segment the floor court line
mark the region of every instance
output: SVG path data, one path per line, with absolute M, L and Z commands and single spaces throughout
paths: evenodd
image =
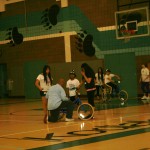
M 148 128 L 144 128 L 132 130 L 122 132 L 114 133 L 103 135 L 92 137 L 87 138 L 83 139 L 76 140 L 63 143 L 55 144 L 42 147 L 35 148 L 29 149 L 27 150 L 46 150 L 50 148 L 50 150 L 55 150 L 69 148 L 76 146 L 80 146 L 79 145 L 81 146 L 87 144 L 95 143 L 97 142 L 101 142 L 103 141 L 115 139 L 129 136 L 134 135 L 140 134 L 148 132 L 150 132 L 150 127 Z
M 67 125 L 62 126 L 62 125 L 58 127 L 51 127 L 53 128 L 48 127 L 48 129 L 44 129 L 46 128 L 42 129 L 29 131 L 25 132 L 21 132 L 10 134 L 8 134 L 0 135 L 0 137 L 10 136 L 22 134 L 25 134 L 34 132 L 45 131 L 49 129 L 54 129 L 66 127 L 66 126 Z M 92 122 L 102 122 L 107 120 L 105 119 L 101 120 L 91 120 L 93 121 L 91 122 L 81 121 L 88 124 L 94 124 Z M 138 116 L 146 116 L 144 115 L 146 114 L 150 114 L 150 113 L 146 113 L 144 114 L 134 115 L 126 116 L 122 118 L 128 118 Z M 67 126 L 72 126 L 79 125 L 82 123 L 80 122 L 76 123 L 72 122 L 72 124 L 68 125 Z M 118 118 L 119 117 L 115 118 L 108 119 L 108 121 L 120 119 Z M 47 124 L 47 125 L 48 126 L 50 123 Z M 13 121 L 12 119 L 11 121 Z

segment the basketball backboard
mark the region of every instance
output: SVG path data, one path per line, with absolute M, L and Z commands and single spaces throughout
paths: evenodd
M 115 12 L 115 16 L 116 32 L 116 38 L 119 39 L 124 39 L 124 34 L 121 33 L 126 33 L 124 32 L 128 31 L 133 33 L 128 35 L 130 38 L 135 37 L 147 36 L 150 35 L 149 26 L 149 11 L 148 7 L 141 7 L 143 8 L 138 8 L 134 9 L 119 11 Z

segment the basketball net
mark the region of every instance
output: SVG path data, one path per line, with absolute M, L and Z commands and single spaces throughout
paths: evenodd
M 124 42 L 126 43 L 130 41 L 130 38 L 133 34 L 134 36 L 135 31 L 133 30 L 121 30 L 121 33 L 124 38 Z

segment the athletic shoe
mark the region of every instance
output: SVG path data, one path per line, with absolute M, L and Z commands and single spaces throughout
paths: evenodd
M 121 102 L 121 106 L 122 106 L 126 103 L 123 102 Z
M 65 121 L 67 122 L 74 121 L 74 119 L 70 118 L 66 118 Z
M 141 98 L 142 100 L 147 99 L 147 98 L 148 97 L 144 96 Z

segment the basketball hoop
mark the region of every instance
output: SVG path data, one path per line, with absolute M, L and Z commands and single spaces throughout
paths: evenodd
M 130 37 L 135 34 L 135 31 L 133 30 L 122 30 L 120 31 L 122 35 L 124 38 L 124 42 L 126 43 L 130 41 Z

